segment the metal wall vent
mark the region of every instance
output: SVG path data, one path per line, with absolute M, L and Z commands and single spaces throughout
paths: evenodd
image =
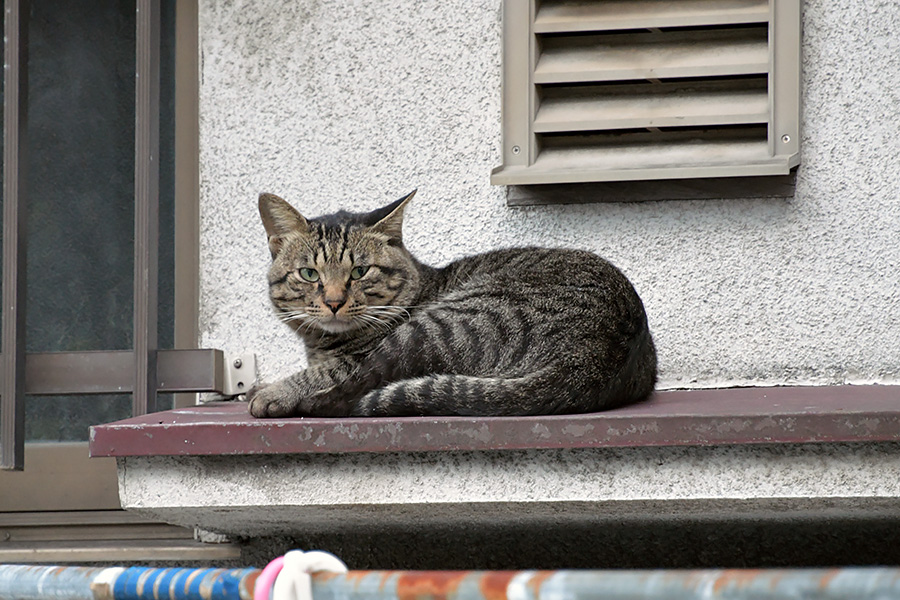
M 503 0 L 503 165 L 493 170 L 493 184 L 540 184 L 788 174 L 799 161 L 799 100 L 800 0 Z

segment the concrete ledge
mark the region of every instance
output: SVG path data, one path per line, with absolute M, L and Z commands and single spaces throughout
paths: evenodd
M 298 419 L 256 420 L 247 417 L 244 404 L 231 403 L 168 411 L 92 429 L 92 454 L 117 457 L 121 506 L 153 519 L 239 536 L 279 536 L 325 528 L 447 525 L 552 520 L 564 515 L 573 522 L 602 523 L 622 514 L 662 513 L 673 519 L 710 502 L 725 513 L 741 510 L 748 502 L 796 513 L 839 505 L 849 515 L 900 518 L 900 402 L 897 387 L 844 387 L 830 388 L 778 388 L 663 392 L 644 404 L 598 414 L 523 418 Z
M 281 535 L 317 527 L 368 523 L 450 521 L 469 524 L 476 515 L 494 519 L 555 514 L 562 508 L 595 519 L 606 513 L 608 503 L 648 503 L 664 503 L 672 516 L 698 499 L 740 503 L 749 500 L 801 501 L 808 507 L 837 498 L 851 499 L 854 510 L 882 509 L 884 501 L 900 499 L 900 443 L 872 443 L 659 448 L 428 452 L 424 453 L 370 453 L 267 456 L 196 457 L 125 457 L 118 460 L 122 507 L 153 518 L 187 526 L 197 526 L 217 532 L 250 536 Z

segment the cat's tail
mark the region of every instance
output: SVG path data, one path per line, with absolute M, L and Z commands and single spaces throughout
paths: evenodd
M 589 406 L 579 405 L 590 399 L 574 397 L 575 390 L 556 381 L 552 370 L 545 369 L 520 377 L 479 377 L 449 374 L 431 375 L 397 381 L 370 392 L 360 399 L 351 412 L 351 416 L 411 416 L 415 415 L 432 416 L 515 416 L 569 412 L 584 412 L 592 410 Z

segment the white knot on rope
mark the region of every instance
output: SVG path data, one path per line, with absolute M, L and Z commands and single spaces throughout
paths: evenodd
M 312 600 L 312 583 L 311 574 L 318 572 L 344 573 L 348 571 L 347 566 L 333 554 L 321 551 L 304 552 L 300 550 L 294 550 L 284 554 L 284 564 L 274 583 L 271 600 Z

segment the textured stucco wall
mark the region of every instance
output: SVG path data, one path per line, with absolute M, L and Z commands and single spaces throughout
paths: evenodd
M 278 192 L 310 216 L 345 208 L 369 210 L 418 187 L 405 227 L 408 248 L 433 265 L 490 248 L 529 243 L 590 248 L 614 261 L 632 278 L 646 305 L 659 350 L 662 388 L 796 383 L 895 382 L 900 374 L 900 280 L 898 276 L 900 216 L 900 85 L 900 5 L 892 0 L 809 2 L 804 5 L 802 161 L 793 200 L 688 201 L 522 208 L 507 208 L 504 189 L 488 185 L 490 169 L 500 163 L 500 0 L 400 0 L 393 2 L 334 0 L 230 2 L 200 1 L 202 68 L 201 99 L 201 344 L 258 353 L 262 377 L 271 380 L 303 364 L 299 342 L 271 315 L 265 281 L 268 255 L 255 204 L 259 191 Z

